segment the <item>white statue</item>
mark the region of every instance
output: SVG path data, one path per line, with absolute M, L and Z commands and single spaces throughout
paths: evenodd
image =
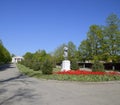
M 64 47 L 64 55 L 63 55 L 66 61 L 68 58 L 68 47 Z
M 61 71 L 66 71 L 70 70 L 70 61 L 68 59 L 68 47 L 64 47 L 64 55 L 63 55 L 65 60 L 62 61 L 62 67 Z

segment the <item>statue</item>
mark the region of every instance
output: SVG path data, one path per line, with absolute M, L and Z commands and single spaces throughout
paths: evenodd
M 68 58 L 68 47 L 64 47 L 64 55 L 63 55 L 65 60 L 69 59 Z
M 70 61 L 68 59 L 68 47 L 64 47 L 64 55 L 63 55 L 65 60 L 62 61 L 62 67 L 61 71 L 66 71 L 70 70 Z

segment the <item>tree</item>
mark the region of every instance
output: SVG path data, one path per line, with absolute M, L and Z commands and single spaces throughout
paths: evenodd
M 89 48 L 88 40 L 83 40 L 79 46 L 78 49 L 79 56 L 79 60 L 80 60 L 84 62 L 86 61 L 84 60 L 89 60 L 89 58 L 91 55 L 91 50 L 90 52 L 91 48 L 89 51 L 88 47 Z
M 58 47 L 57 48 L 54 52 L 53 54 L 54 58 L 56 61 L 55 60 L 56 64 L 61 64 L 61 63 L 64 58 L 63 56 L 64 52 L 64 48 L 66 45 L 67 44 L 63 44 Z
M 11 57 L 9 52 L 4 46 L 2 42 L 2 40 L 0 40 L 0 64 L 9 63 L 11 61 Z
M 41 70 L 42 67 L 44 62 L 47 60 L 50 60 L 48 61 L 53 62 L 52 56 L 49 54 L 47 54 L 45 50 L 39 50 L 34 53 L 27 52 L 24 56 L 24 59 L 21 63 L 26 66 L 34 70 Z
M 31 60 L 33 56 L 34 55 L 30 52 L 25 52 L 27 53 L 23 56 L 25 60 Z
M 42 73 L 46 75 L 51 74 L 52 74 L 53 68 L 53 62 L 52 62 L 48 59 L 44 61 L 42 67 L 41 66 L 42 70 Z
M 47 54 L 45 50 L 40 50 L 36 51 L 33 55 L 33 59 L 32 57 L 33 61 L 40 62 L 44 61 L 44 59 Z
M 15 54 L 11 54 L 11 57 L 15 57 L 16 55 Z
M 20 61 L 20 63 L 28 67 L 32 68 L 33 60 L 32 62 L 33 55 L 34 54 L 30 52 L 26 52 L 24 56 L 23 55 L 24 59 L 21 63 Z
M 93 59 L 100 59 L 99 56 L 101 53 L 101 49 L 100 51 L 102 41 L 101 40 L 103 39 L 102 30 L 100 26 L 96 25 L 92 25 L 91 27 L 90 25 L 90 29 L 87 35 L 88 35 L 88 38 L 91 49 L 92 53 L 91 51 L 93 58 Z M 96 58 L 96 57 L 97 57 L 98 58 Z
M 120 46 L 119 48 L 120 44 L 120 19 L 116 16 L 118 15 L 112 14 L 111 15 L 110 14 L 106 20 L 107 24 L 107 26 L 101 26 L 95 25 L 91 25 L 87 34 L 87 39 L 82 41 L 78 49 L 79 53 L 79 55 L 81 55 L 82 60 L 97 60 L 101 61 L 100 60 L 108 62 L 110 61 L 114 62 L 118 62 L 120 58 Z
M 106 20 L 107 26 L 105 28 L 105 34 L 106 40 L 107 44 L 106 42 L 107 46 L 107 51 L 109 55 L 108 59 L 111 60 L 113 61 L 111 62 L 115 62 L 119 61 L 116 59 L 119 54 L 120 56 L 120 19 L 116 16 L 118 15 L 112 14 L 108 16 Z
M 100 26 L 96 25 L 91 25 L 89 30 L 87 34 L 87 39 L 82 41 L 78 49 L 83 59 L 83 61 L 88 60 L 94 60 L 99 59 L 100 61 L 101 57 L 102 56 L 100 56 L 102 52 L 101 47 L 103 39 L 102 28 Z
M 71 41 L 69 41 L 67 45 L 68 47 L 68 59 L 71 60 L 74 58 L 76 58 L 77 49 L 76 48 L 75 44 Z
M 56 64 L 61 64 L 64 59 L 64 55 L 63 57 L 64 53 L 64 47 L 66 47 L 67 45 L 68 49 L 68 59 L 70 60 L 78 58 L 76 57 L 77 51 L 75 44 L 71 41 L 69 41 L 68 44 L 63 44 L 58 47 L 57 48 L 54 52 L 53 55 L 56 61 Z

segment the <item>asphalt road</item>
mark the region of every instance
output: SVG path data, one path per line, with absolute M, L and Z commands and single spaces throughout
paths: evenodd
M 64 81 L 48 80 L 38 79 L 27 77 L 23 75 L 21 75 L 15 65 L 16 64 L 10 64 L 12 65 L 7 65 L 4 67 L 0 67 L 0 105 L 120 105 L 120 81 L 114 82 L 115 81 L 109 82 L 101 82 L 97 83 L 91 82 L 68 82 Z

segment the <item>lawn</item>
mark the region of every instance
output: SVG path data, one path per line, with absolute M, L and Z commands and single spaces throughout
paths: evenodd
M 120 80 L 120 73 L 116 72 L 94 72 L 81 70 L 73 71 L 74 70 L 70 71 L 64 72 L 65 71 L 61 72 L 55 69 L 53 70 L 53 74 L 49 75 L 43 75 L 41 71 L 35 71 L 31 69 L 29 69 L 29 68 L 19 64 L 17 64 L 17 66 L 21 73 L 22 73 L 31 77 L 46 79 L 59 80 L 64 81 L 62 80 L 71 81 L 79 81 L 90 82 L 94 82 L 107 81 L 111 81 Z

